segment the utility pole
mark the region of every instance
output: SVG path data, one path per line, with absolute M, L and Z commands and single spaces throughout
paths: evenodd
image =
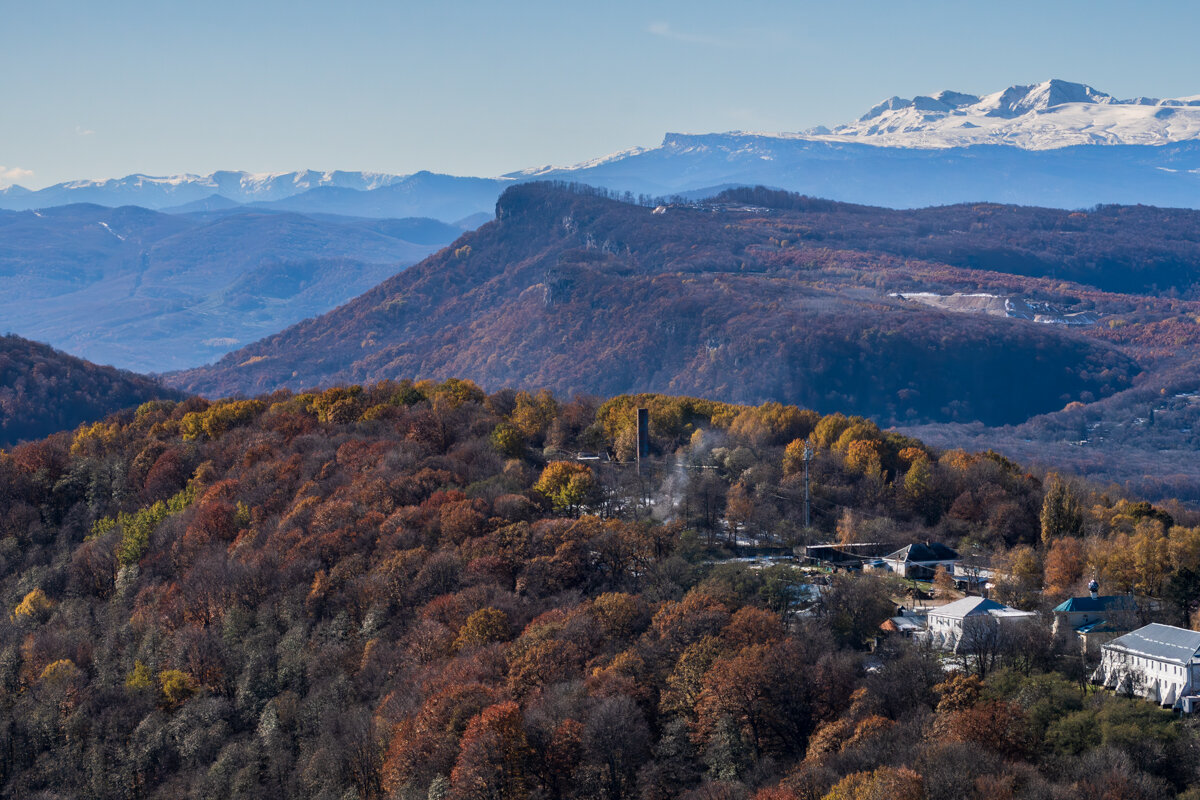
M 813 449 L 806 441 L 804 452 L 804 463 L 805 473 L 804 477 L 805 497 L 805 528 L 811 528 L 810 484 L 809 475 L 809 464 L 813 456 Z

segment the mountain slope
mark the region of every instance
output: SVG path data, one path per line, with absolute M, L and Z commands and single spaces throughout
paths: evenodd
M 161 371 L 202 363 L 235 346 L 336 306 L 452 240 L 461 230 L 430 220 L 315 219 L 293 213 L 240 211 L 188 216 L 169 215 L 135 207 L 111 209 L 95 205 L 72 205 L 32 212 L 0 212 L 0 294 L 6 301 L 5 328 L 92 359 L 146 371 Z
M 424 171 L 398 179 L 378 188 L 364 191 L 351 188 L 319 187 L 280 200 L 253 203 L 255 207 L 294 211 L 302 213 L 326 213 L 367 217 L 430 217 L 449 222 L 492 210 L 496 198 L 510 181 L 442 175 Z
M 779 212 L 801 212 L 791 235 L 807 244 L 883 253 L 934 261 L 958 267 L 996 271 L 1023 276 L 1062 279 L 1116 293 L 1151 295 L 1174 293 L 1190 297 L 1200 296 L 1200 211 L 1133 206 L 1108 205 L 1084 211 L 982 203 L 900 210 L 828 202 L 760 188 L 734 188 L 718 194 L 714 201 L 766 207 Z
M 1017 420 L 1058 407 L 1082 395 L 1107 395 L 1126 385 L 1134 362 L 1106 345 L 1013 320 L 954 315 L 836 283 L 838 270 L 869 271 L 883 258 L 815 250 L 801 267 L 775 259 L 776 229 L 735 210 L 673 208 L 667 215 L 543 183 L 510 188 L 497 205 L 497 220 L 342 307 L 224 357 L 217 365 L 169 376 L 170 385 L 205 394 L 247 393 L 408 375 L 469 377 L 485 385 L 546 386 L 562 392 L 672 391 L 742 402 L 784 400 L 822 409 L 834 406 L 887 419 Z M 1014 374 L 1025 375 L 1027 388 L 1018 398 L 1006 391 Z
M 156 399 L 182 399 L 183 395 L 143 376 L 109 367 L 99 366 L 55 350 L 48 346 L 10 335 L 0 337 L 0 447 L 7 447 L 19 441 L 41 438 L 57 431 L 71 429 L 82 423 L 100 419 L 116 411 Z

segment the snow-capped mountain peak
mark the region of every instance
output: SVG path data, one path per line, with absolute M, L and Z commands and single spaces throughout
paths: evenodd
M 855 122 L 830 129 L 823 127 L 804 132 L 811 138 L 858 141 L 871 144 L 904 147 L 951 147 L 978 144 L 1001 144 L 1031 149 L 1047 149 L 1080 144 L 1159 144 L 1200 138 L 1200 104 L 1195 97 L 1164 99 L 1142 97 L 1122 100 L 1082 83 L 1053 79 L 1034 85 L 1016 85 L 982 96 L 947 90 L 928 96 L 917 96 L 911 99 L 892 97 L 874 106 Z
M 976 103 L 965 106 L 986 110 L 987 115 L 1012 118 L 1031 112 L 1044 111 L 1050 108 L 1068 103 L 1097 104 L 1111 104 L 1117 102 L 1112 96 L 1084 84 L 1053 79 L 1033 86 L 1013 86 L 1003 91 L 986 96 Z

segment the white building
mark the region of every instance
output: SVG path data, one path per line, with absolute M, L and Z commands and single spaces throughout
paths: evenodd
M 1036 616 L 1033 612 L 1022 611 L 982 597 L 967 597 L 940 607 L 928 609 L 927 638 L 937 648 L 958 652 L 975 649 L 990 640 L 1016 622 L 1030 620 Z
M 1191 712 L 1194 704 L 1200 707 L 1200 697 L 1196 697 L 1200 684 L 1200 632 L 1157 623 L 1153 623 L 1116 638 L 1102 646 L 1100 665 L 1093 676 L 1094 681 L 1118 692 L 1141 696 L 1165 706 Z

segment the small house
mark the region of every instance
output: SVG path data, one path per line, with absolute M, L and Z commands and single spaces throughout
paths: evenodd
M 926 580 L 932 579 L 937 567 L 942 564 L 949 572 L 959 559 L 958 553 L 947 546 L 934 542 L 911 544 L 886 556 L 882 560 L 892 572 L 902 577 Z
M 911 638 L 924 631 L 925 627 L 922 618 L 900 614 L 902 615 L 889 618 L 880 624 L 880 629 L 884 632 L 890 634 L 897 634 L 905 638 Z

